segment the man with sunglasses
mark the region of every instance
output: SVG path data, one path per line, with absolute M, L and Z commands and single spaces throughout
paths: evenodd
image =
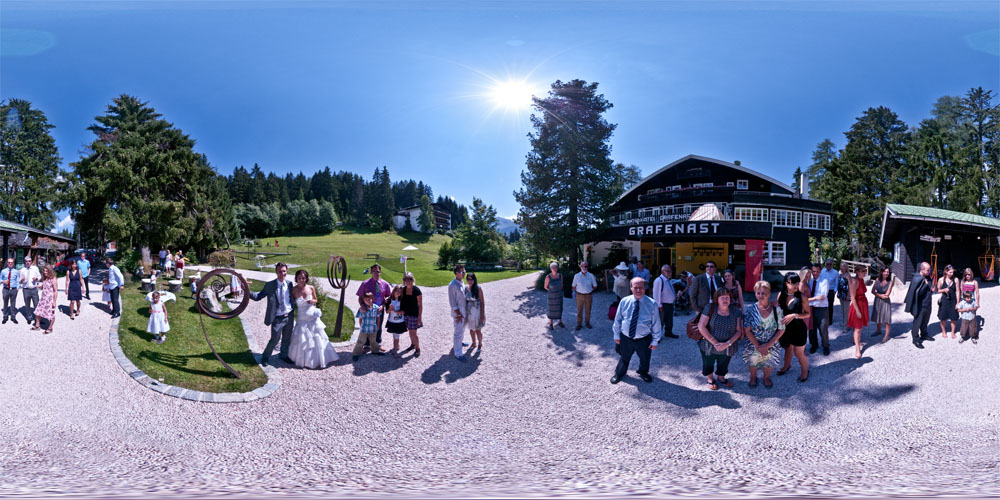
M 690 298 L 694 305 L 696 313 L 703 311 L 706 305 L 712 303 L 712 298 L 717 290 L 723 286 L 723 280 L 716 272 L 716 263 L 711 260 L 705 263 L 705 273 L 694 278 L 689 293 Z

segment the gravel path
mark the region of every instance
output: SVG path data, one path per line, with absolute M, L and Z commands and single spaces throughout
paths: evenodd
M 263 401 L 238 405 L 199 404 L 159 395 L 136 384 L 119 368 L 107 350 L 106 315 L 91 307 L 74 323 L 61 316 L 55 334 L 44 337 L 21 326 L 0 328 L 5 341 L 0 356 L 0 496 L 81 495 L 146 495 L 273 494 L 301 496 L 418 494 L 429 495 L 652 495 L 771 496 L 1000 495 L 998 416 L 1000 406 L 995 325 L 1000 323 L 1000 308 L 980 311 L 988 326 L 979 345 L 939 339 L 920 352 L 904 336 L 866 350 L 864 359 L 854 360 L 849 336 L 836 337 L 832 356 L 810 356 L 815 365 L 807 384 L 796 384 L 794 373 L 775 379 L 774 390 L 747 388 L 745 366 L 733 361 L 734 390 L 707 391 L 703 386 L 696 344 L 688 339 L 667 339 L 653 357 L 651 385 L 630 376 L 617 386 L 608 383 L 615 361 L 606 313 L 610 294 L 597 295 L 593 330 L 545 330 L 545 295 L 531 290 L 533 276 L 484 284 L 488 314 L 484 349 L 463 364 L 447 355 L 451 338 L 445 288 L 425 288 L 424 354 L 419 359 L 366 356 L 351 365 L 348 348 L 339 348 L 341 360 L 322 372 L 281 367 L 282 389 Z M 983 291 L 985 303 L 1000 304 L 1000 287 Z M 909 318 L 899 308 L 895 333 L 901 335 Z M 244 313 L 263 318 L 263 302 L 256 302 Z M 565 318 L 576 313 L 567 299 Z M 678 317 L 675 330 L 680 334 L 685 317 Z M 258 339 L 268 334 L 260 321 Z M 831 335 L 840 335 L 839 319 Z

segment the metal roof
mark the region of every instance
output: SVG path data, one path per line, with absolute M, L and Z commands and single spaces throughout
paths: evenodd
M 5 232 L 24 232 L 36 234 L 63 241 L 75 243 L 75 239 L 61 234 L 49 232 L 21 224 L 1 219 L 0 220 L 0 231 Z
M 895 204 L 887 204 L 884 212 L 882 231 L 880 237 L 880 246 L 884 245 L 884 239 L 889 218 L 950 223 L 959 224 L 994 230 L 1000 230 L 1000 219 L 937 208 Z

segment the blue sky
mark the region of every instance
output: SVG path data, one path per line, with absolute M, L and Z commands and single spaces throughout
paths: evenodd
M 511 193 L 519 188 L 530 128 L 529 109 L 497 109 L 491 93 L 496 81 L 526 80 L 539 96 L 555 79 L 596 81 L 614 107 L 606 117 L 619 125 L 612 140 L 614 161 L 638 165 L 645 174 L 689 153 L 735 161 L 789 183 L 794 167 L 808 165 L 815 145 L 826 137 L 843 146 L 843 133 L 867 107 L 887 105 L 911 126 L 926 118 L 937 97 L 962 94 L 973 86 L 1000 89 L 1000 2 L 649 2 L 254 2 L 217 0 L 172 2 L 4 2 L 0 3 L 0 98 L 26 98 L 47 114 L 65 164 L 75 161 L 92 137 L 86 129 L 115 96 L 125 92 L 142 98 L 191 136 L 220 173 L 231 174 L 234 166 L 260 164 L 265 171 L 309 173 L 327 166 L 368 175 L 385 164 L 394 179 L 417 178 L 464 204 L 479 196 L 509 217 L 519 209 Z

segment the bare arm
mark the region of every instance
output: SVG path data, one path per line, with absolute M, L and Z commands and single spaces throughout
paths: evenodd
M 547 291 L 549 291 L 549 284 L 550 276 L 548 275 L 546 275 L 544 282 L 544 289 Z
M 420 296 L 417 296 L 418 308 L 418 322 L 422 324 L 422 316 L 423 308 L 422 299 L 422 295 L 418 295 Z
M 861 313 L 857 304 L 856 295 L 858 284 L 856 279 L 849 278 L 849 284 L 850 304 L 850 308 L 857 316 L 859 318 L 861 317 Z

